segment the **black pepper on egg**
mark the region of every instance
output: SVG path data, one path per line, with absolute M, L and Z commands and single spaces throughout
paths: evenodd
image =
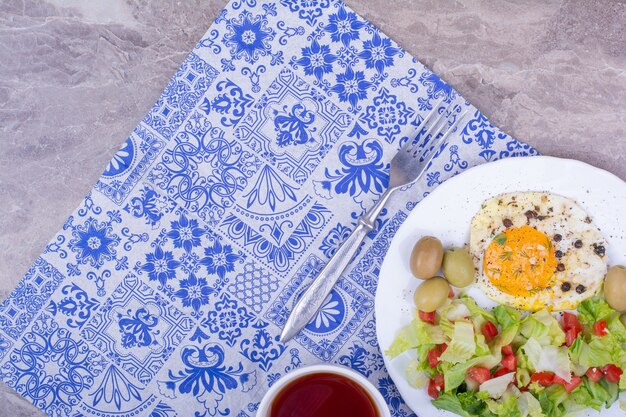
M 582 240 L 579 239 L 574 242 L 574 247 L 578 249 L 582 248 L 583 245 Z
M 525 213 L 525 215 L 529 221 L 531 218 L 535 218 L 537 215 L 537 213 L 536 212 L 531 210 L 527 210 Z
M 564 292 L 566 292 L 570 291 L 571 287 L 571 284 L 568 282 L 563 282 L 561 286 L 561 290 Z
M 557 233 L 553 236 L 553 240 L 556 242 L 560 242 L 562 239 L 562 235 Z
M 579 284 L 576 288 L 576 292 L 579 294 L 581 294 L 585 292 L 586 290 L 585 286 L 581 284 Z
M 598 256 L 603 257 L 605 254 L 605 248 L 603 245 L 593 244 L 594 250 L 594 254 L 595 252 Z

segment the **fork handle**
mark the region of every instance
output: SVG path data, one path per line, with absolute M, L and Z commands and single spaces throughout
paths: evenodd
M 346 240 L 342 243 L 333 256 L 299 300 L 293 309 L 283 329 L 280 341 L 285 342 L 289 340 L 308 324 L 315 314 L 319 310 L 339 278 L 358 250 L 365 236 L 374 229 L 376 220 L 390 196 L 395 189 L 391 188 L 386 190 L 374 206 L 358 220 L 358 224 Z

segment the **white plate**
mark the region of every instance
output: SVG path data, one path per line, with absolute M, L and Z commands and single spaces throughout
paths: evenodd
M 542 156 L 523 158 L 511 158 L 475 167 L 445 182 L 416 206 L 398 231 L 391 243 L 381 269 L 375 303 L 378 342 L 383 351 L 391 345 L 399 329 L 411 321 L 413 314 L 412 294 L 420 281 L 412 277 L 408 264 L 410 253 L 416 240 L 423 235 L 432 235 L 439 238 L 445 246 L 461 246 L 469 241 L 470 221 L 484 200 L 505 192 L 524 191 L 547 191 L 574 199 L 586 210 L 609 243 L 607 250 L 609 265 L 626 263 L 626 183 L 610 173 L 578 161 Z M 431 403 L 425 389 L 415 389 L 408 384 L 404 375 L 405 366 L 411 358 L 411 353 L 406 353 L 393 360 L 384 354 L 385 365 L 407 405 L 421 417 L 454 417 L 453 413 L 436 409 Z M 600 413 L 592 411 L 580 415 L 611 417 L 624 414 L 617 401 L 611 408 Z M 478 288 L 471 288 L 468 292 L 484 308 L 495 306 Z

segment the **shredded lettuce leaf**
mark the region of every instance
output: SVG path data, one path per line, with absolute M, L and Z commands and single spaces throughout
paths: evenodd
M 540 404 L 538 400 L 529 392 L 522 392 L 517 400 L 517 406 L 520 412 L 520 417 L 545 417 Z
M 605 379 L 599 382 L 602 384 L 606 390 L 609 395 L 609 399 L 606 402 L 606 408 L 609 408 L 612 404 L 618 400 L 619 395 L 619 391 L 618 384 L 616 383 L 610 383 Z
M 589 299 L 580 303 L 577 309 L 579 321 L 586 325 L 592 325 L 596 322 L 602 320 L 606 320 L 610 318 L 610 316 L 616 313 L 603 299 Z
M 521 312 L 512 308 L 503 305 L 499 305 L 492 310 L 496 319 L 501 326 L 503 330 L 515 325 L 519 324 L 522 314 Z
M 496 319 L 493 314 L 483 309 L 476 304 L 475 300 L 467 296 L 462 296 L 459 300 L 465 304 L 470 312 L 470 316 L 479 329 L 485 321 L 490 321 L 495 323 Z
M 462 384 L 465 380 L 467 369 L 478 364 L 482 358 L 475 358 L 468 361 L 458 363 L 449 368 L 444 374 L 444 382 L 445 392 L 449 392 L 455 389 Z
M 440 409 L 450 411 L 462 417 L 473 417 L 475 415 L 465 410 L 461 404 L 460 400 L 455 394 L 449 393 L 444 393 L 436 399 L 431 402 L 436 407 Z
M 517 400 L 515 396 L 511 396 L 502 401 L 488 400 L 486 401 L 489 409 L 492 413 L 498 416 L 515 417 L 520 417 L 520 412 L 517 406 Z
M 479 388 L 479 392 L 487 391 L 491 399 L 499 399 L 504 393 L 508 387 L 511 382 L 515 379 L 515 372 L 511 372 L 495 378 L 490 379 L 482 383 Z
M 550 345 L 561 346 L 565 341 L 565 334 L 555 317 L 544 309 L 540 311 L 530 315 L 523 319 L 521 324 L 520 333 L 527 339 L 533 338 L 538 341 L 541 345 Z
M 538 399 L 546 415 L 550 417 L 559 417 L 564 414 L 564 410 L 562 407 L 562 403 L 566 401 L 568 397 L 567 391 L 560 385 L 553 385 L 541 390 L 539 393 Z
M 587 408 L 587 407 L 576 403 L 573 399 L 569 398 L 561 404 L 562 417 L 574 417 L 578 416 L 581 412 Z
M 574 341 L 569 348 L 564 345 L 565 333 L 556 317 L 547 311 L 540 311 L 524 316 L 522 312 L 505 306 L 498 306 L 490 312 L 483 310 L 468 296 L 447 301 L 437 312 L 437 325 L 426 324 L 416 316 L 412 322 L 399 331 L 396 339 L 385 353 L 393 358 L 408 351 L 402 358 L 406 379 L 413 386 L 424 390 L 430 378 L 438 374 L 444 377 L 444 390 L 433 403 L 436 407 L 453 412 L 463 417 L 572 417 L 589 407 L 600 411 L 619 400 L 622 407 L 626 409 L 626 372 L 622 373 L 619 383 L 610 383 L 604 378 L 595 384 L 584 375 L 588 369 L 613 364 L 626 371 L 626 327 L 621 323 L 619 313 L 609 307 L 604 300 L 588 300 L 580 304 L 578 311 L 584 330 Z M 511 344 L 517 359 L 517 370 L 489 380 L 479 384 L 466 376 L 468 368 L 475 366 L 487 368 L 493 373 L 503 367 L 502 347 Z M 551 372 L 568 382 L 574 374 L 584 381 L 569 394 L 558 382 L 546 387 L 530 380 L 534 372 Z M 480 330 L 487 320 L 498 327 L 498 335 L 488 343 Z M 431 368 L 429 360 L 429 351 L 444 342 L 448 348 L 440 355 L 438 364 Z M 606 320 L 608 333 L 601 336 L 594 335 L 593 325 L 600 320 Z M 523 393 L 518 387 L 526 387 Z
M 614 337 L 610 334 L 600 337 L 592 336 L 589 342 L 584 341 L 583 338 L 577 338 L 569 349 L 570 356 L 573 361 L 580 365 L 581 368 L 602 367 L 608 364 L 621 364 L 624 359 L 624 354 L 623 345 Z
M 522 368 L 518 368 L 516 372 L 516 377 L 518 384 L 518 386 L 523 386 L 521 387 L 528 385 L 530 382 L 530 373 L 528 369 Z
M 519 331 L 519 323 L 517 324 L 511 325 L 504 329 L 498 336 L 496 343 L 494 347 L 497 349 L 512 343 L 517 335 Z
M 542 346 L 536 339 L 530 338 L 522 348 L 528 359 L 528 363 L 532 369 L 536 372 L 544 371 L 551 372 L 557 375 L 561 378 L 569 382 L 571 379 L 571 366 L 567 348 L 550 345 L 546 345 Z
M 488 397 L 486 393 L 472 392 L 463 392 L 456 395 L 459 401 L 464 410 L 474 415 L 482 415 L 486 407 L 485 401 Z
M 592 382 L 587 379 L 585 379 L 583 384 L 572 393 L 574 400 L 577 404 L 583 404 L 589 407 L 600 411 L 604 402 L 608 397 L 606 391 L 598 384 Z
M 490 369 L 495 367 L 501 362 L 502 358 L 502 357 L 501 353 L 496 354 L 498 355 L 494 354 L 487 355 L 480 357 L 480 361 L 477 362 L 476 365 Z
M 405 370 L 405 375 L 409 384 L 416 388 L 425 388 L 428 384 L 430 378 L 428 374 L 422 368 L 421 370 L 420 362 L 414 360 L 410 362 Z
M 448 320 L 452 322 L 464 319 L 471 316 L 470 312 L 468 308 L 464 303 L 460 302 L 453 302 L 450 308 L 445 315 Z
M 620 319 L 620 315 L 615 315 L 608 320 L 607 321 L 607 328 L 610 335 L 615 338 L 618 342 L 622 344 L 626 344 L 626 328 Z
M 458 321 L 454 323 L 454 333 L 446 351 L 440 356 L 440 360 L 445 362 L 456 363 L 467 361 L 469 359 L 476 353 L 476 346 L 474 330 L 472 323 L 464 321 Z
M 400 329 L 394 341 L 390 347 L 384 353 L 393 359 L 402 353 L 416 346 L 420 343 L 416 333 L 413 330 L 413 325 L 409 324 Z
M 392 344 L 385 352 L 389 357 L 394 358 L 405 351 L 420 345 L 432 345 L 444 343 L 444 335 L 440 327 L 432 325 L 415 318 L 410 324 L 401 328 Z

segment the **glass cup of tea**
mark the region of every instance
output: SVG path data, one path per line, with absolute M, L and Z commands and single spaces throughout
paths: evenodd
M 300 368 L 285 375 L 267 391 L 260 404 L 256 416 L 262 417 L 391 417 L 388 407 L 380 392 L 365 377 L 349 368 L 342 366 L 322 364 Z

